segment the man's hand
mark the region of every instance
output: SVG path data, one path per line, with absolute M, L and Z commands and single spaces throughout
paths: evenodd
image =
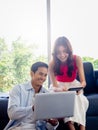
M 56 126 L 58 124 L 58 120 L 56 119 L 48 119 L 47 122 L 49 122 L 52 126 Z

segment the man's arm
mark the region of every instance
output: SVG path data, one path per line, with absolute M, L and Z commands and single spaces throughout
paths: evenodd
M 26 92 L 23 96 L 22 92 L 23 93 L 19 86 L 15 86 L 12 90 L 9 95 L 8 110 L 8 114 L 10 119 L 15 120 L 20 119 L 25 117 L 30 113 L 34 114 L 33 113 L 32 106 L 26 106 L 27 97 L 27 93 Z

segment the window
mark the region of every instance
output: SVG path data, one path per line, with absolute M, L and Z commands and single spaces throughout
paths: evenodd
M 70 41 L 72 45 L 74 52 L 74 54 L 78 54 L 79 55 L 85 60 L 89 60 L 94 63 L 94 67 L 98 69 L 98 60 L 97 49 L 96 45 L 98 41 L 97 37 L 98 31 L 97 1 L 98 0 L 73 0 L 66 0 L 68 1 L 62 0 L 41 0 L 43 1 L 37 0 L 0 0 L 0 17 L 1 15 L 0 24 L 0 91 L 8 91 L 13 85 L 29 80 L 29 73 L 30 67 L 32 63 L 39 60 L 44 61 L 48 63 L 48 60 L 50 60 L 52 47 L 54 42 L 56 38 L 63 35 L 67 37 Z M 47 13 L 47 10 L 51 12 Z M 49 6 L 46 5 L 48 4 Z M 48 31 L 47 29 L 48 26 Z M 47 43 L 48 40 L 48 45 Z
M 98 17 L 97 13 L 98 11 L 97 4 L 97 0 L 76 0 L 51 0 L 51 21 L 52 45 L 50 46 L 53 46 L 53 43 L 56 38 L 63 35 L 67 37 L 70 41 L 73 47 L 74 53 L 79 55 L 83 57 L 85 56 L 95 58 L 93 59 L 98 59 L 97 47 L 96 46 L 98 42 L 97 33 L 98 35 Z
M 0 91 L 7 91 L 14 85 L 25 81 L 29 79 L 29 75 L 30 67 L 32 63 L 39 60 L 47 62 L 48 61 L 47 50 L 47 21 L 46 17 L 47 13 L 46 8 L 46 0 L 41 1 L 37 0 L 7 0 L 9 1 L 4 0 L 0 0 L 0 14 L 1 18 L 0 23 Z

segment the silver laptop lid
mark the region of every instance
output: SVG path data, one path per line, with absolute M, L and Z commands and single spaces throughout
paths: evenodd
M 34 115 L 36 120 L 43 119 L 58 118 L 68 117 L 72 117 L 74 114 L 75 98 L 76 93 L 77 92 L 73 91 L 68 92 L 70 91 L 66 92 L 61 92 L 45 93 L 40 93 L 35 95 L 35 100 L 34 111 Z

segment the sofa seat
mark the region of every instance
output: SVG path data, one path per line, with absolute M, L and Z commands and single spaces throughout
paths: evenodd
M 89 107 L 87 112 L 87 116 L 98 116 L 98 93 L 96 94 L 89 94 L 87 97 L 87 98 L 89 101 Z

